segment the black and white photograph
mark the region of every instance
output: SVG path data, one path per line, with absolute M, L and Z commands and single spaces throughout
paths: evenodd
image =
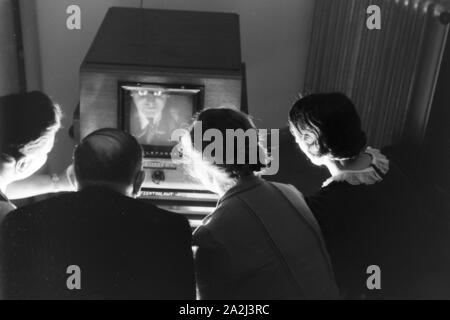
M 301 300 L 450 300 L 450 27 L 450 0 L 0 0 L 0 300 L 145 300 L 173 319 L 281 318 L 280 312 L 301 307 Z

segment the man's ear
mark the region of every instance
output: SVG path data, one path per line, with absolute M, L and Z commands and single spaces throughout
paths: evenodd
M 133 184 L 133 194 L 134 196 L 138 196 L 141 190 L 143 184 L 145 180 L 146 175 L 145 171 L 141 170 L 140 170 L 136 176 L 136 177 Z

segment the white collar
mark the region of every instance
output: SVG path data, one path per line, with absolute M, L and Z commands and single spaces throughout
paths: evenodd
M 389 169 L 390 162 L 379 150 L 369 147 L 364 151 L 372 157 L 371 166 L 366 169 L 358 171 L 343 171 L 339 174 L 330 178 L 324 182 L 323 187 L 327 187 L 329 185 L 334 182 L 346 182 L 352 185 L 372 185 L 382 181 L 384 179 L 380 174 L 384 175 L 388 173 Z

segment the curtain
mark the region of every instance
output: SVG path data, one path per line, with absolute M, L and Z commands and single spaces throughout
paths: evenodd
M 423 130 L 431 102 L 433 88 L 437 75 L 436 69 L 438 65 L 447 29 L 436 17 L 436 2 L 431 1 L 413 0 L 316 0 L 310 51 L 304 91 L 308 93 L 340 91 L 349 95 L 355 103 L 361 116 L 364 127 L 368 134 L 370 144 L 379 147 L 400 143 L 407 137 L 418 139 L 423 136 L 423 132 L 414 134 L 409 132 Z M 369 16 L 366 9 L 371 5 L 378 5 L 381 9 L 381 30 L 369 30 L 365 24 Z M 416 127 L 409 124 L 416 120 L 420 123 Z
M 13 0 L 0 0 L 0 96 L 13 93 L 17 93 L 20 89 L 20 74 L 18 58 L 18 47 L 16 30 L 15 9 Z

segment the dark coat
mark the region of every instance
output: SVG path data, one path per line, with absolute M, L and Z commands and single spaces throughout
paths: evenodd
M 337 291 L 331 266 L 320 231 L 302 196 L 295 188 L 285 185 L 276 185 L 254 177 L 242 181 L 222 198 L 217 209 L 194 234 L 194 243 L 198 248 L 195 260 L 200 298 L 205 299 L 231 299 L 235 300 L 246 299 L 272 299 L 276 300 L 297 299 L 332 299 L 337 297 Z M 289 201 L 288 194 L 295 198 L 295 204 Z
M 80 192 L 63 195 L 19 209 L 9 214 L 1 225 L 1 273 L 3 297 L 7 299 L 195 299 L 195 288 L 191 242 L 191 231 L 187 221 L 184 217 L 161 210 L 149 203 L 129 198 L 104 188 L 89 188 Z M 81 271 L 81 290 L 68 290 L 67 281 L 73 273 L 67 274 L 68 266 L 78 266 Z

